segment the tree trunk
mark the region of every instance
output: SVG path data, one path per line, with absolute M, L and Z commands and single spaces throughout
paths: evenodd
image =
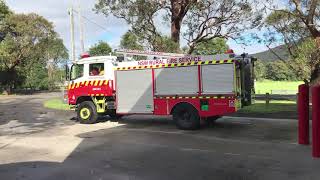
M 192 53 L 195 49 L 195 47 L 196 46 L 193 45 L 189 46 L 188 54 L 192 54 Z
M 180 42 L 180 37 L 181 23 L 179 19 L 178 21 L 173 17 L 172 16 L 171 29 L 171 38 L 175 43 L 179 44 Z
M 180 33 L 182 21 L 188 9 L 186 9 L 189 2 L 185 0 L 171 0 L 171 38 L 175 43 L 179 44 L 180 42 Z
M 316 49 L 315 53 L 311 55 L 312 61 L 318 62 L 317 64 L 316 62 L 313 68 L 312 67 L 313 71 L 312 69 L 310 80 L 311 84 L 319 84 L 320 76 L 320 64 L 319 60 L 320 56 L 320 36 L 316 36 L 318 37 L 315 37 L 315 41 L 317 49 Z
M 310 80 L 311 84 L 318 84 L 319 78 L 319 74 L 320 70 L 319 72 L 320 69 L 319 68 L 315 68 L 311 73 L 311 75 Z

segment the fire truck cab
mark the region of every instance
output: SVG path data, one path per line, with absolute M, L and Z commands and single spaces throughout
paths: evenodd
M 177 127 L 181 129 L 196 129 L 200 127 L 201 121 L 213 121 L 222 116 L 228 114 L 235 112 L 245 105 L 249 105 L 253 102 L 254 94 L 253 68 L 255 59 L 245 54 L 238 56 L 232 53 L 218 55 L 194 56 L 179 54 L 152 52 L 147 52 L 126 50 L 117 52 L 123 56 L 111 56 L 89 57 L 83 58 L 74 62 L 70 71 L 70 79 L 68 87 L 68 101 L 70 105 L 74 105 L 76 110 L 77 116 L 80 122 L 88 124 L 95 123 L 99 116 L 109 115 L 112 118 L 119 118 L 124 115 L 135 114 L 172 115 Z M 134 56 L 144 57 L 150 60 L 128 61 Z

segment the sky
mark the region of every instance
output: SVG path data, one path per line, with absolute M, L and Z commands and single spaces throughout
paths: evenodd
M 97 14 L 93 11 L 96 0 L 5 0 L 10 9 L 17 13 L 36 13 L 44 17 L 53 23 L 56 31 L 64 41 L 65 45 L 69 50 L 71 46 L 70 39 L 70 19 L 68 14 L 68 10 L 72 5 L 77 8 L 80 1 L 82 15 L 91 20 L 89 21 L 84 19 L 84 30 L 85 48 L 86 50 L 99 41 L 106 41 L 110 44 L 112 48 L 116 48 L 119 46 L 121 37 L 130 27 L 123 20 L 113 17 L 106 17 L 102 14 Z M 229 47 L 239 54 L 245 52 L 251 54 L 267 50 L 266 46 L 262 44 L 252 44 L 248 46 L 241 45 L 232 40 L 228 40 Z M 80 53 L 79 27 L 77 14 L 75 14 L 75 34 L 76 54 Z M 170 27 L 163 26 L 164 29 Z

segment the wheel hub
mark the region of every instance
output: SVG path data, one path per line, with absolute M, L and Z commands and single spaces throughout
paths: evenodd
M 191 114 L 189 112 L 185 111 L 183 113 L 182 111 L 182 116 L 181 116 L 183 120 L 190 121 L 191 117 Z
M 88 119 L 90 117 L 91 113 L 89 109 L 85 107 L 86 108 L 82 108 L 80 111 L 80 117 L 83 119 Z

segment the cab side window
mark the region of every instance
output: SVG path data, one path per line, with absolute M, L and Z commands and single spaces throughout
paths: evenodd
M 89 75 L 92 76 L 103 76 L 104 74 L 104 63 L 97 63 L 93 64 L 90 64 L 89 67 Z
M 74 64 L 71 68 L 71 73 L 70 71 L 71 75 L 70 73 L 71 80 L 74 80 L 83 76 L 83 72 L 84 66 L 83 64 Z

